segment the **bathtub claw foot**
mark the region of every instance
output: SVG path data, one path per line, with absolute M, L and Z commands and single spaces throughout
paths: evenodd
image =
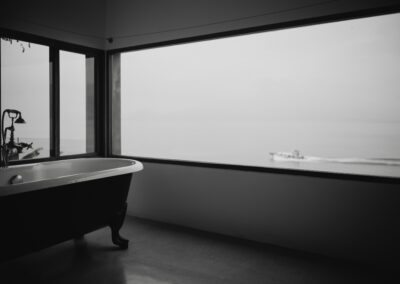
M 127 249 L 129 245 L 129 240 L 122 238 L 119 234 L 119 232 L 113 232 L 112 235 L 112 242 L 116 245 L 120 247 L 122 249 Z
M 119 231 L 123 224 L 124 219 L 126 214 L 127 207 L 127 203 L 125 203 L 123 207 L 114 217 L 110 225 L 112 236 L 112 243 L 118 246 L 122 249 L 127 249 L 129 245 L 129 240 L 125 239 L 124 238 L 120 236 Z

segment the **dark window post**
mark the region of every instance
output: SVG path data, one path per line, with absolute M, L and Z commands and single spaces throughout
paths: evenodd
M 50 157 L 57 158 L 60 156 L 60 139 L 59 141 L 60 133 L 59 129 L 60 127 L 60 108 L 59 85 L 59 81 L 60 77 L 59 72 L 59 50 L 54 47 L 50 47 L 50 109 Z
M 86 57 L 86 153 L 90 153 L 95 152 L 95 93 L 95 57 Z
M 111 60 L 111 102 L 110 100 L 111 106 L 111 139 L 112 150 L 111 154 L 117 155 L 121 155 L 121 58 L 120 60 L 121 55 L 118 53 L 112 55 Z

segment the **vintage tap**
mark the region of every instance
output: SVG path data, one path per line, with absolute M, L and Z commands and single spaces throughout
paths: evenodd
M 9 159 L 18 159 L 18 154 L 22 153 L 24 148 L 28 149 L 32 148 L 33 143 L 27 144 L 29 143 L 19 142 L 20 141 L 15 142 L 14 135 L 15 130 L 14 123 L 19 124 L 26 123 L 22 116 L 20 111 L 11 109 L 7 109 L 3 111 L 1 123 L 1 134 L 2 138 L 1 143 L 1 163 L 3 167 L 7 167 Z M 6 113 L 11 120 L 11 126 L 4 128 L 4 121 Z M 8 142 L 6 144 L 7 132 L 10 132 L 10 137 Z

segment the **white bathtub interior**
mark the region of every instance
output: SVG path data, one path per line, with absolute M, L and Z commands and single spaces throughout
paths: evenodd
M 21 165 L 16 165 L 0 169 L 0 196 L 24 192 L 27 191 L 41 189 L 72 183 L 86 181 L 93 179 L 103 178 L 136 172 L 143 169 L 142 163 L 133 160 L 114 158 L 81 158 L 77 159 L 72 159 Z M 23 182 L 16 184 L 10 184 L 10 180 L 17 175 L 22 175 Z

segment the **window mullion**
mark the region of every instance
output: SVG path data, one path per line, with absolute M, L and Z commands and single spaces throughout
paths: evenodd
M 50 80 L 51 84 L 50 89 L 50 156 L 57 159 L 60 155 L 60 90 L 60 86 L 59 81 L 60 77 L 59 58 L 59 49 L 55 47 L 50 47 Z

